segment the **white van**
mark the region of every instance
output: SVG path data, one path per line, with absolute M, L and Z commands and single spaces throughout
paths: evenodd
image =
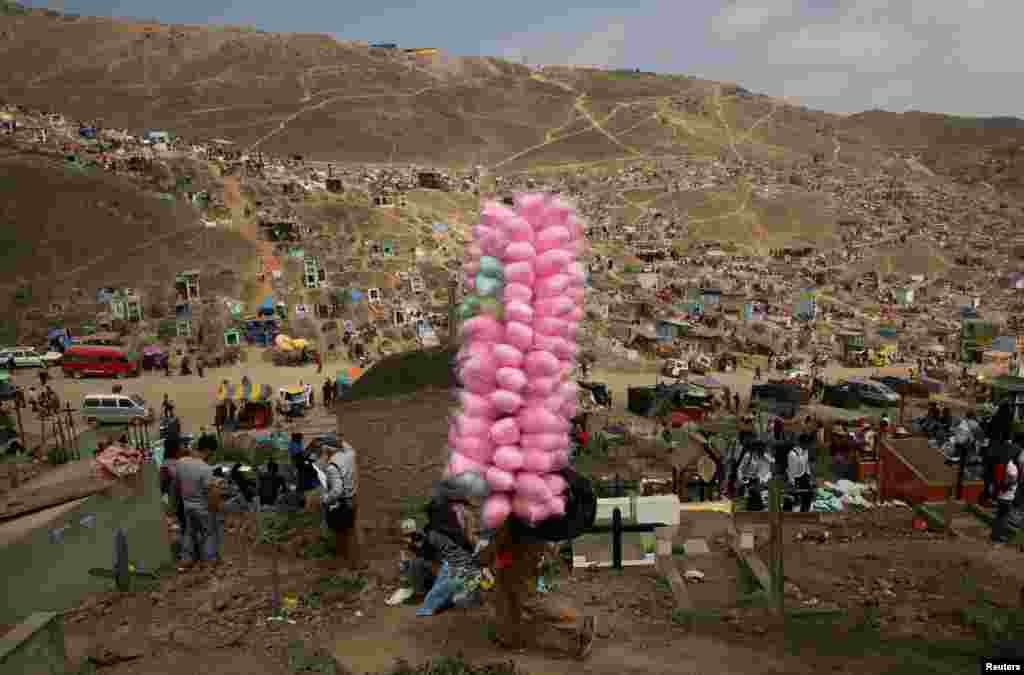
M 6 367 L 10 368 L 14 367 L 19 368 L 31 367 L 46 368 L 43 358 L 31 347 L 15 347 L 0 351 L 0 368 Z
M 85 396 L 82 403 L 81 414 L 87 423 L 125 424 L 135 420 L 152 421 L 153 413 L 142 398 L 137 395 L 111 394 L 94 394 Z

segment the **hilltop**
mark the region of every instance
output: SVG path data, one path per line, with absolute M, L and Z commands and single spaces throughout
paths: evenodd
M 616 257 L 644 242 L 685 250 L 699 241 L 733 242 L 749 252 L 807 243 L 826 251 L 866 237 L 859 248 L 892 241 L 897 223 L 921 233 L 943 222 L 955 230 L 1009 228 L 1021 222 L 1023 121 L 1015 118 L 962 118 L 928 113 L 871 111 L 845 116 L 816 111 L 730 83 L 641 71 L 559 67 L 532 68 L 498 59 L 342 43 L 327 35 L 271 33 L 240 27 L 189 26 L 74 16 L 7 3 L 0 7 L 0 54 L 6 69 L 0 84 L 0 103 L 53 112 L 139 137 L 146 130 L 166 130 L 181 140 L 153 162 L 157 175 L 103 178 L 60 161 L 54 136 L 48 157 L 4 157 L 12 199 L 1 213 L 10 261 L 0 283 L 29 279 L 37 289 L 144 283 L 163 289 L 185 267 L 205 267 L 204 274 L 223 281 L 222 293 L 250 304 L 271 292 L 267 281 L 257 282 L 257 258 L 271 252 L 258 237 L 258 220 L 296 219 L 319 233 L 304 248 L 327 260 L 340 260 L 326 280 L 336 289 L 354 285 L 370 288 L 406 283 L 377 277 L 417 269 L 436 292 L 433 310 L 444 307 L 443 279 L 475 216 L 478 192 L 503 194 L 544 185 L 579 198 L 586 217 L 608 239 L 594 247 Z M 379 173 L 384 164 L 401 176 L 408 203 L 399 209 L 374 209 L 375 194 L 388 186 Z M 255 149 L 274 159 L 273 175 L 225 180 L 222 171 L 249 172 L 237 162 Z M 460 185 L 455 192 L 416 191 L 418 167 L 447 171 Z M 868 268 L 891 269 L 903 254 L 890 250 L 864 259 Z M 921 270 L 949 270 L 950 253 L 919 255 Z M 326 161 L 341 174 L 345 194 L 325 194 Z M 320 187 L 302 197 L 282 190 L 318 172 Z M 217 208 L 189 205 L 188 190 L 207 190 Z M 384 241 L 403 251 L 397 258 L 372 259 Z M 81 144 L 74 125 L 61 128 L 61 143 Z M 232 159 L 218 158 L 217 138 L 233 142 Z M 200 221 L 211 217 L 229 227 L 204 231 Z M 302 251 L 278 243 L 277 256 L 291 258 Z M 300 274 L 286 271 L 287 285 L 301 287 Z M 186 189 L 180 182 L 186 175 L 204 185 Z M 612 232 L 629 228 L 628 245 Z M 483 166 L 494 184 L 474 173 Z M 217 238 L 219 249 L 196 238 Z M 42 251 L 42 265 L 27 254 Z
M 8 1 L 0 15 L 0 54 L 6 66 L 0 97 L 34 107 L 49 107 L 82 119 L 101 119 L 104 125 L 140 130 L 160 128 L 198 138 L 229 138 L 244 147 L 257 146 L 268 152 L 351 162 L 425 162 L 463 167 L 479 164 L 506 171 L 551 164 L 688 153 L 748 160 L 796 160 L 837 155 L 846 163 L 867 165 L 894 149 L 918 151 L 925 162 L 954 176 L 963 173 L 963 148 L 994 148 L 1005 155 L 1024 142 L 1024 121 L 1014 118 L 974 119 L 929 114 L 870 111 L 846 117 L 814 111 L 734 85 L 677 75 L 555 67 L 535 70 L 495 58 L 461 58 L 439 53 L 426 56 L 338 41 L 327 35 L 270 33 L 249 28 L 172 25 L 61 14 L 50 10 L 28 10 Z M 1006 168 L 971 177 L 1020 187 L 1019 170 Z

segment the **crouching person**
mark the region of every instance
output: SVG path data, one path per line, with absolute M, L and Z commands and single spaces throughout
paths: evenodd
M 566 514 L 531 527 L 511 516 L 493 535 L 480 552 L 481 563 L 493 569 L 495 581 L 495 616 L 498 642 L 506 648 L 518 650 L 532 647 L 566 653 L 582 660 L 589 655 L 594 639 L 596 621 L 594 617 L 581 617 L 575 609 L 548 594 L 538 593 L 537 586 L 540 565 L 553 543 L 574 539 L 592 526 L 596 513 L 596 498 L 588 482 L 570 470 L 562 472 L 569 485 L 566 502 Z

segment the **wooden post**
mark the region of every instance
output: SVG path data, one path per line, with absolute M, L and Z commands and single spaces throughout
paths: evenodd
M 769 489 L 770 506 L 772 515 L 771 524 L 771 580 L 773 588 L 771 589 L 776 605 L 776 610 L 780 618 L 784 618 L 784 588 L 783 552 L 784 548 L 782 520 L 782 480 L 778 477 L 772 477 Z
M 458 289 L 459 285 L 457 276 L 453 276 L 449 283 L 448 312 L 448 345 L 455 348 L 458 338 L 458 326 L 459 322 L 458 305 Z
M 43 452 L 46 453 L 47 452 L 46 445 L 46 429 L 45 418 L 41 413 L 40 417 L 41 437 L 41 447 Z
M 21 400 L 16 400 L 14 405 L 16 418 L 22 445 L 24 446 L 28 453 L 28 443 L 25 434 L 21 410 L 23 406 Z
M 878 445 L 877 460 L 877 472 L 878 502 L 884 502 L 886 494 L 885 492 L 884 479 L 883 449 L 888 447 L 888 433 L 884 438 L 880 439 L 881 443 Z
M 280 616 L 281 612 L 281 596 L 279 566 L 279 544 L 274 541 L 272 556 L 272 616 Z
M 73 412 L 69 403 L 66 403 L 65 410 L 67 422 L 74 440 L 74 456 L 76 460 L 81 459 L 80 439 L 73 418 Z
M 66 445 L 63 430 L 59 415 L 55 415 L 52 413 L 48 413 L 48 417 L 52 418 L 52 423 L 54 431 L 55 441 L 57 443 L 58 451 L 58 456 L 60 459 L 60 463 L 64 463 L 65 457 L 65 449 Z
M 953 537 L 952 522 L 954 517 L 957 467 L 955 465 L 952 470 L 951 482 L 949 488 L 947 499 L 945 518 L 945 533 L 947 537 Z

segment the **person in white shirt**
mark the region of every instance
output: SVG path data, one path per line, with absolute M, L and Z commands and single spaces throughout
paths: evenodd
M 772 474 L 772 458 L 769 448 L 764 444 L 759 444 L 750 449 L 750 450 L 741 463 L 739 473 L 747 489 L 748 511 L 764 511 L 765 505 L 763 493 L 767 486 Z
M 994 543 L 1005 543 L 1009 541 L 1009 532 L 1008 521 L 1011 509 L 1016 496 L 1019 478 L 1019 473 L 1017 463 L 1017 458 L 1011 458 L 1006 464 L 1004 479 L 997 486 L 996 514 L 993 521 L 991 537 Z
M 787 455 L 787 477 L 791 486 L 797 490 L 797 494 L 802 512 L 809 512 L 814 495 L 810 474 L 809 458 L 807 450 L 799 446 L 794 446 Z

